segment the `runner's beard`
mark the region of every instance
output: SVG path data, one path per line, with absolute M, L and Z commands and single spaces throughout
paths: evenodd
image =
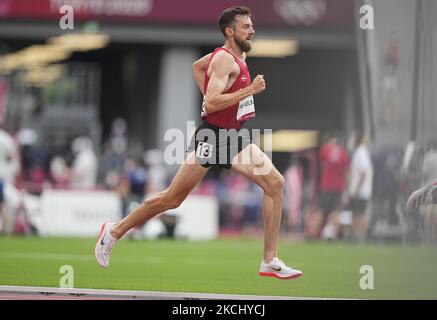
M 234 40 L 239 49 L 243 52 L 249 52 L 251 49 L 251 43 L 248 41 L 243 40 L 238 38 L 234 38 Z

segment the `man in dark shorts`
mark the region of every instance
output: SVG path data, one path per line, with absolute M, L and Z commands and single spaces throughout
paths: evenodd
M 213 53 L 202 58 L 193 65 L 194 76 L 205 97 L 201 115 L 204 124 L 199 127 L 188 150 L 188 155 L 168 188 L 148 198 L 136 209 L 118 223 L 105 223 L 102 227 L 95 248 L 95 255 L 99 264 L 103 267 L 109 266 L 109 256 L 114 245 L 128 230 L 167 210 L 177 208 L 205 175 L 210 167 L 218 165 L 239 172 L 260 186 L 264 191 L 264 220 L 265 224 L 264 243 L 264 254 L 258 275 L 275 277 L 281 279 L 291 279 L 300 277 L 302 272 L 289 267 L 277 257 L 277 247 L 282 209 L 282 198 L 284 179 L 264 152 L 257 147 L 244 132 L 243 124 L 255 116 L 253 96 L 263 92 L 266 87 L 264 77 L 258 74 L 251 83 L 249 71 L 244 59 L 244 53 L 251 49 L 251 40 L 255 33 L 253 27 L 250 10 L 245 7 L 232 7 L 222 12 L 219 21 L 219 26 L 226 40 L 224 46 L 215 49 Z M 240 143 L 235 143 L 235 139 L 240 140 Z
M 319 153 L 320 183 L 319 210 L 314 220 L 314 235 L 316 238 L 320 238 L 330 214 L 334 229 L 334 233 L 333 238 L 337 237 L 340 228 L 339 219 L 339 215 L 337 211 L 340 207 L 342 203 L 342 196 L 345 188 L 349 165 L 349 157 L 347 151 L 339 142 L 338 137 L 334 136 L 327 142 L 321 146 Z

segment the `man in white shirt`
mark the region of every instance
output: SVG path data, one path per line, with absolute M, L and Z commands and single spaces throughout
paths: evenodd
M 79 137 L 74 140 L 72 146 L 73 152 L 77 153 L 72 165 L 71 171 L 70 182 L 70 187 L 77 189 L 92 189 L 96 187 L 96 183 L 98 170 L 98 160 L 93 148 L 91 139 L 84 137 Z
M 373 167 L 372 162 L 368 148 L 366 139 L 362 133 L 358 133 L 356 139 L 356 147 L 353 153 L 350 169 L 349 186 L 348 185 L 349 204 L 350 208 L 353 212 L 352 226 L 355 239 L 361 242 L 365 241 L 367 233 L 367 221 L 366 210 L 372 195 L 373 175 Z
M 12 136 L 7 131 L 3 130 L 0 123 L 0 228 L 3 233 L 9 234 L 12 232 L 13 224 L 13 211 L 10 207 L 10 202 L 6 190 L 15 190 L 15 180 L 20 168 L 18 150 L 15 142 Z
M 19 162 L 17 147 L 14 140 L 9 133 L 0 128 L 0 177 L 3 181 L 8 183 L 15 184 L 15 180 L 18 173 L 20 167 Z

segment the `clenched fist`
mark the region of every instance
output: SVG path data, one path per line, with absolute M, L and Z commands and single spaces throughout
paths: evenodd
M 263 75 L 257 75 L 254 79 L 251 84 L 253 91 L 254 89 L 254 94 L 258 94 L 262 92 L 266 89 L 266 83 Z

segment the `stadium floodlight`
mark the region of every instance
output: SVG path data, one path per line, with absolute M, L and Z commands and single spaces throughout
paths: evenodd
M 272 133 L 270 138 L 272 142 L 271 151 L 276 152 L 296 152 L 305 150 L 313 148 L 318 146 L 318 138 L 319 132 L 315 130 L 279 130 Z M 264 136 L 261 140 L 261 142 L 266 141 Z
M 13 71 L 21 69 L 26 69 L 45 66 L 47 64 L 64 60 L 71 56 L 71 52 L 62 47 L 50 45 L 35 45 L 23 49 L 19 51 L 9 54 L 5 56 L 0 59 L 0 73 L 5 74 L 9 74 Z
M 5 55 L 0 58 L 0 74 L 8 75 L 9 74 L 14 70 L 18 68 L 20 64 L 20 62 L 19 57 L 17 53 L 12 53 L 14 54 L 9 54 Z
M 298 42 L 294 40 L 282 39 L 257 39 L 253 41 L 251 51 L 247 53 L 249 57 L 268 57 L 277 58 L 289 56 L 297 54 L 298 50 Z
M 48 40 L 48 44 L 62 47 L 68 50 L 75 51 L 80 51 L 82 52 L 92 50 L 100 49 L 106 47 L 108 44 L 110 39 L 108 35 L 104 34 L 75 33 L 70 33 L 61 36 L 53 37 Z
M 21 81 L 28 85 L 39 87 L 44 86 L 53 82 L 59 79 L 62 75 L 64 71 L 64 67 L 58 63 L 53 65 L 49 65 L 42 67 L 37 67 L 30 69 L 26 70 L 26 71 L 22 76 Z
M 64 60 L 71 56 L 71 51 L 66 50 L 66 49 L 59 46 L 47 45 L 36 45 L 23 49 L 20 55 L 21 62 L 21 66 L 24 67 L 31 65 L 49 63 Z

